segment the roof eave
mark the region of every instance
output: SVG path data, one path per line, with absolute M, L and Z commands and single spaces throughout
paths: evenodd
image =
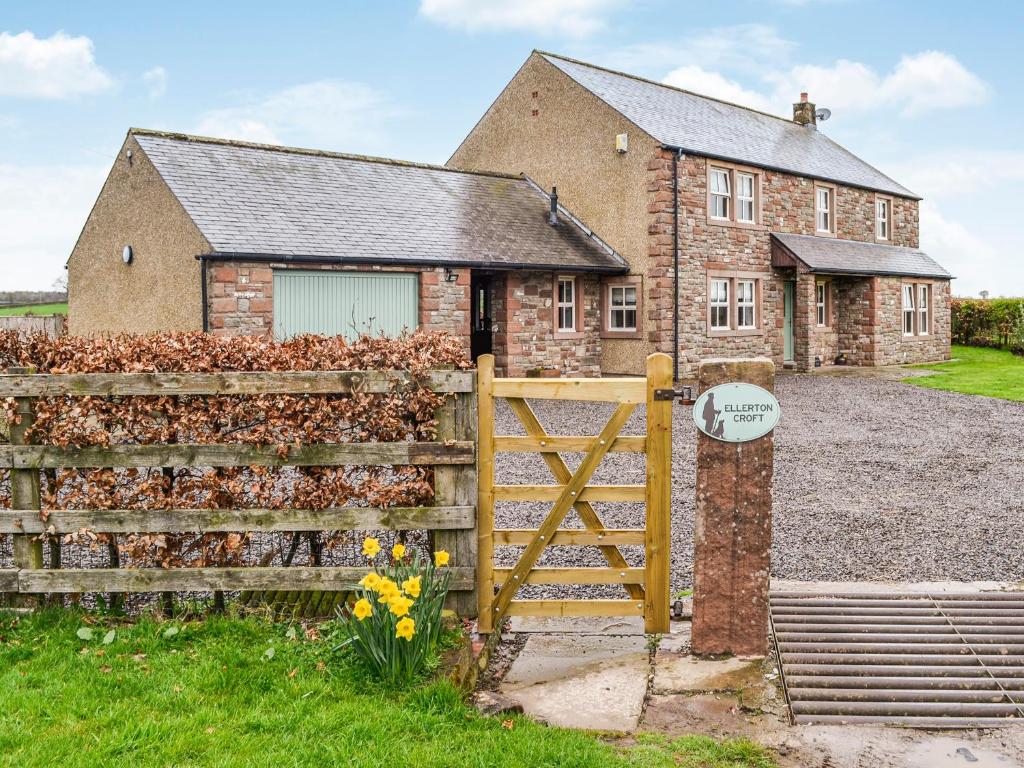
M 629 270 L 628 266 L 598 265 L 585 265 L 518 262 L 514 263 L 479 260 L 435 260 L 408 258 L 369 258 L 349 259 L 341 257 L 329 257 L 312 255 L 257 253 L 229 251 L 215 251 L 194 256 L 199 261 L 246 261 L 294 264 L 326 265 L 379 266 L 464 267 L 497 271 L 560 271 L 582 273 L 611 274 L 626 274 Z
M 695 150 L 667 143 L 661 142 L 662 148 L 670 151 L 698 156 L 720 161 L 741 164 L 770 171 L 782 173 L 820 181 L 824 181 L 863 190 L 896 196 L 920 202 L 923 198 L 907 190 L 902 192 L 859 184 L 832 177 L 822 176 L 780 167 L 753 162 L 744 158 L 713 154 L 703 151 Z

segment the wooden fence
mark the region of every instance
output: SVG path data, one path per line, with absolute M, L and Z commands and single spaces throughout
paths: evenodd
M 21 368 L 0 376 L 0 398 L 15 397 L 20 423 L 10 425 L 10 445 L 0 445 L 0 466 L 11 470 L 12 509 L 0 509 L 0 534 L 13 534 L 14 569 L 0 569 L 0 592 L 36 595 L 43 593 L 202 591 L 223 590 L 341 591 L 354 588 L 367 569 L 342 567 L 44 568 L 40 534 L 73 532 L 85 528 L 98 533 L 152 532 L 173 533 L 352 530 L 431 530 L 436 546 L 452 553 L 452 606 L 468 617 L 476 614 L 476 400 L 473 372 L 435 371 L 416 381 L 406 372 L 376 371 L 241 373 L 158 373 L 35 375 Z M 276 446 L 221 444 L 166 444 L 65 447 L 27 444 L 26 433 L 33 421 L 33 398 L 55 396 L 130 396 L 388 393 L 419 386 L 450 395 L 437 414 L 439 424 L 436 442 L 313 444 L 280 452 Z M 60 509 L 41 514 L 40 471 L 70 467 L 182 467 L 343 466 L 347 465 L 430 465 L 435 471 L 435 503 L 434 507 L 293 509 Z
M 0 316 L 0 330 L 12 330 L 21 334 L 38 333 L 44 333 L 53 338 L 60 336 L 63 332 L 67 318 L 63 315 L 11 315 L 9 316 Z

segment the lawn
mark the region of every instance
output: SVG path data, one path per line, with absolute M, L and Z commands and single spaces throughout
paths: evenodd
M 0 613 L 0 766 L 276 766 L 545 766 L 649 768 L 666 765 L 687 768 L 771 768 L 775 765 L 758 747 L 743 741 L 718 742 L 707 737 L 640 736 L 626 745 L 585 733 L 544 727 L 518 717 L 504 721 L 477 716 L 447 682 L 425 685 L 406 692 L 385 691 L 367 680 L 355 661 L 326 636 L 310 638 L 301 629 L 256 619 L 212 618 L 199 622 L 97 623 L 79 613 L 50 611 L 19 619 Z
M 44 315 L 60 314 L 67 315 L 68 309 L 67 303 L 53 303 L 49 304 L 29 305 L 0 307 L 0 316 L 27 315 L 25 314 Z
M 1024 358 L 1003 350 L 953 345 L 952 350 L 953 360 L 943 363 L 921 365 L 913 367 L 940 372 L 932 376 L 909 378 L 903 381 L 919 386 L 935 389 L 1019 401 L 1024 401 Z

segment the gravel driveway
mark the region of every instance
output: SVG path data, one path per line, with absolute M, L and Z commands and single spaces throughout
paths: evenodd
M 777 430 L 772 577 L 799 580 L 1024 580 L 1024 404 L 922 389 L 883 378 L 825 375 L 782 375 L 775 390 L 784 412 Z M 674 413 L 672 589 L 692 586 L 695 429 L 687 407 L 676 405 Z M 531 404 L 550 434 L 595 434 L 613 410 L 606 404 L 536 401 Z M 497 483 L 550 483 L 550 474 L 538 455 L 500 454 L 496 466 Z M 643 456 L 610 453 L 594 477 L 596 483 L 643 483 Z M 500 503 L 495 513 L 499 527 L 537 527 L 550 505 Z M 643 527 L 641 504 L 595 504 L 608 527 Z M 603 565 L 594 548 L 547 549 L 542 565 Z M 513 414 L 499 402 L 497 424 L 498 434 L 523 434 Z M 640 406 L 623 433 L 643 434 L 644 414 Z M 585 588 L 589 596 L 619 596 L 621 587 Z M 497 555 L 504 565 L 513 562 L 516 549 L 500 548 Z M 626 552 L 630 562 L 642 563 L 642 552 Z M 572 512 L 565 525 L 580 526 Z

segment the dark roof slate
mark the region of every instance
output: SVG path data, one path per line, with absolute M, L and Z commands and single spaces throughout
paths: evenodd
M 136 130 L 131 133 L 217 254 L 336 259 L 340 262 L 437 264 L 626 272 L 627 262 L 571 216 L 561 214 L 559 227 L 548 224 L 549 198 L 525 178 L 497 174 L 461 172 L 440 167 L 371 158 Z
M 799 125 L 791 120 L 622 73 L 539 51 L 541 56 L 662 144 L 694 154 L 735 161 L 913 198 L 915 194 L 830 139 L 821 131 Z
M 913 276 L 950 279 L 951 275 L 929 256 L 918 249 L 810 235 L 802 235 L 783 233 L 772 233 L 772 238 L 813 272 L 828 273 Z

